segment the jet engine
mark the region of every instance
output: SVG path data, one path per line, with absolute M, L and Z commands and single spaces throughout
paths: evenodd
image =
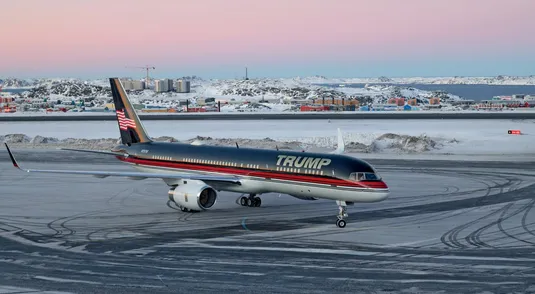
M 195 211 L 203 211 L 211 208 L 216 202 L 217 196 L 217 192 L 211 187 L 207 185 L 202 181 L 198 181 L 173 187 L 169 190 L 168 195 L 170 200 L 175 202 L 179 207 L 184 208 Z

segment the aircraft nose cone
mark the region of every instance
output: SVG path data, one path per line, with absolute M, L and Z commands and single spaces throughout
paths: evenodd
M 370 188 L 379 190 L 380 191 L 376 192 L 376 201 L 382 201 L 389 197 L 390 191 L 387 185 L 384 181 L 377 181 L 376 182 L 372 182 L 373 184 L 368 186 L 370 187 Z
M 387 184 L 383 181 L 369 181 L 371 182 L 366 182 L 365 186 L 369 188 L 376 189 L 388 189 L 388 188 Z

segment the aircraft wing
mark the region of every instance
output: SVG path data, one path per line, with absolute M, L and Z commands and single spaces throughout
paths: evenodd
M 94 150 L 82 149 L 64 148 L 58 148 L 61 150 L 71 151 L 82 152 L 92 153 L 101 154 L 112 155 L 117 156 L 121 156 L 128 157 L 128 154 L 124 153 L 108 151 Z
M 170 179 L 184 179 L 199 180 L 212 181 L 225 182 L 237 184 L 240 184 L 240 180 L 238 177 L 226 176 L 199 175 L 180 173 L 157 173 L 135 172 L 111 171 L 89 171 L 67 170 L 52 170 L 30 169 L 24 169 L 19 165 L 8 146 L 7 143 L 4 143 L 14 166 L 15 167 L 21 170 L 29 173 L 33 172 L 40 173 L 72 174 L 81 175 L 90 175 L 102 178 L 108 177 L 110 176 L 125 177 L 138 180 L 149 178 Z

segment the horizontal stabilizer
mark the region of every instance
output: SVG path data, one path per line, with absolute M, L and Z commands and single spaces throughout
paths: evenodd
M 343 154 L 345 151 L 345 144 L 343 138 L 342 132 L 341 131 L 339 127 L 338 130 L 337 147 L 337 149 L 329 153 L 334 154 Z

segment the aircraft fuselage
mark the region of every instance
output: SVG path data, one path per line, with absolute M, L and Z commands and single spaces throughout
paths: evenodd
M 128 153 L 127 157 L 117 156 L 121 160 L 131 164 L 139 170 L 147 172 L 173 172 L 227 175 L 235 176 L 241 178 L 241 185 L 219 182 L 208 183 L 218 190 L 255 194 L 274 192 L 300 197 L 329 199 L 352 202 L 375 202 L 384 200 L 389 192 L 388 188 L 370 164 L 356 158 L 344 155 L 278 150 L 243 148 L 220 146 L 194 145 L 179 143 L 151 142 L 130 145 L 118 145 L 113 151 Z M 179 180 L 164 180 L 171 186 L 181 184 Z

